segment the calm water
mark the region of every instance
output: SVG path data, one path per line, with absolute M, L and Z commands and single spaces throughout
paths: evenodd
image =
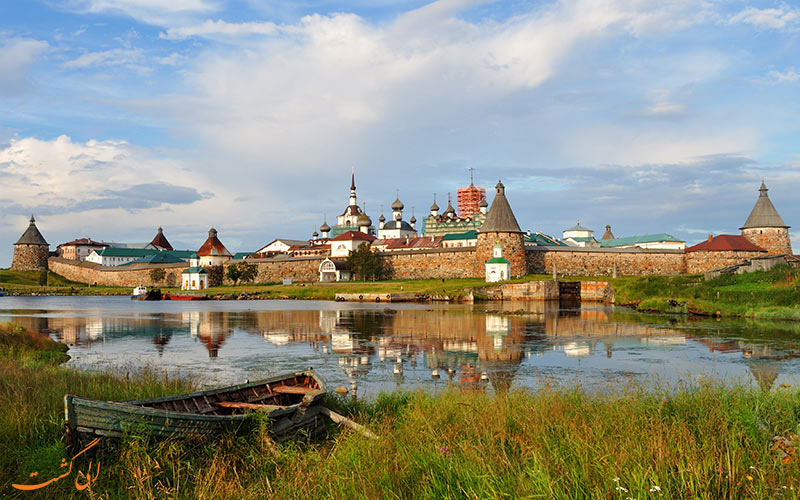
M 560 309 L 556 303 L 494 303 L 477 305 L 357 304 L 320 301 L 260 301 L 140 302 L 121 297 L 0 297 L 0 321 L 11 320 L 70 345 L 70 365 L 86 369 L 129 368 L 144 365 L 199 377 L 207 385 L 234 383 L 311 366 L 321 373 L 331 387 L 356 385 L 358 396 L 401 387 L 432 390 L 452 384 L 503 391 L 515 386 L 533 388 L 549 382 L 579 383 L 589 387 L 601 387 L 618 380 L 675 385 L 708 379 L 773 388 L 783 383 L 800 384 L 800 323 L 773 323 L 742 320 L 690 320 L 683 318 L 637 314 L 625 309 L 586 305 L 576 309 Z M 527 314 L 502 314 L 523 308 Z

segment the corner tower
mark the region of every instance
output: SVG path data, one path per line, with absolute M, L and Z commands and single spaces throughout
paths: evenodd
M 477 263 L 480 267 L 480 275 L 484 274 L 484 265 L 493 256 L 493 249 L 496 244 L 502 244 L 503 254 L 510 264 L 510 277 L 519 277 L 527 274 L 527 264 L 524 246 L 523 232 L 520 228 L 506 197 L 504 185 L 499 181 L 496 186 L 496 194 L 485 220 L 478 232 L 477 236 L 476 255 Z
M 792 254 L 791 243 L 788 230 L 790 226 L 786 225 L 769 198 L 767 188 L 763 180 L 759 190 L 760 194 L 750 214 L 745 223 L 740 229 L 743 236 L 752 243 L 767 250 L 769 254 L 779 255 Z
M 29 226 L 19 239 L 14 245 L 14 250 L 11 270 L 33 270 L 48 269 L 49 245 L 43 237 L 36 225 L 34 216 L 32 215 L 29 222 Z

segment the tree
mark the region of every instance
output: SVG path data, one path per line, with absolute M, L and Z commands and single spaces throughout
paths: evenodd
M 258 267 L 254 264 L 244 262 L 238 264 L 240 268 L 240 280 L 243 282 L 253 282 L 258 274 Z
M 44 269 L 41 269 L 38 274 L 38 282 L 40 286 L 44 286 L 48 284 L 48 270 Z
M 227 268 L 226 276 L 229 280 L 233 282 L 234 286 L 235 286 L 241 277 L 241 270 L 237 264 L 230 264 Z
M 233 281 L 234 285 L 236 285 L 238 281 L 245 282 L 251 282 L 257 277 L 258 269 L 256 265 L 244 262 L 240 262 L 236 264 L 231 264 L 227 267 L 226 276 L 229 280 Z
M 350 253 L 347 260 L 348 266 L 353 274 L 359 279 L 366 280 L 387 279 L 391 274 L 391 269 L 382 257 L 377 253 L 372 251 L 370 245 L 366 244 L 362 244 L 355 250 Z
M 152 283 L 157 284 L 163 281 L 166 277 L 166 273 L 164 269 L 160 268 L 155 268 L 150 270 L 149 275 L 150 279 Z
M 224 269 L 222 265 L 215 265 L 213 266 L 208 266 L 206 269 L 209 275 L 208 279 L 209 287 L 213 287 L 222 285 L 224 273 Z

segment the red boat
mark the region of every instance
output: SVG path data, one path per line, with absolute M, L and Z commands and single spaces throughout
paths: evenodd
M 205 300 L 209 300 L 209 297 L 206 295 L 200 295 L 178 294 L 166 293 L 162 295 L 162 300 L 177 300 L 186 301 Z

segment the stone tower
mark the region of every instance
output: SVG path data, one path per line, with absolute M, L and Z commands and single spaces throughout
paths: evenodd
M 740 228 L 742 236 L 754 244 L 767 250 L 769 254 L 781 255 L 786 254 L 792 255 L 791 243 L 788 230 L 789 226 L 785 224 L 767 194 L 768 190 L 762 179 L 759 196 L 751 212 L 744 225 Z
M 520 228 L 506 197 L 504 185 L 499 181 L 496 186 L 496 194 L 485 220 L 477 233 L 476 258 L 479 270 L 476 275 L 480 276 L 484 274 L 484 266 L 487 261 L 492 258 L 494 246 L 499 243 L 503 249 L 503 257 L 510 262 L 510 277 L 519 277 L 527 274 L 527 264 L 524 243 L 523 232 Z
M 48 269 L 49 245 L 45 240 L 36 225 L 34 216 L 32 214 L 29 226 L 19 239 L 14 245 L 14 251 L 11 270 L 33 270 Z

